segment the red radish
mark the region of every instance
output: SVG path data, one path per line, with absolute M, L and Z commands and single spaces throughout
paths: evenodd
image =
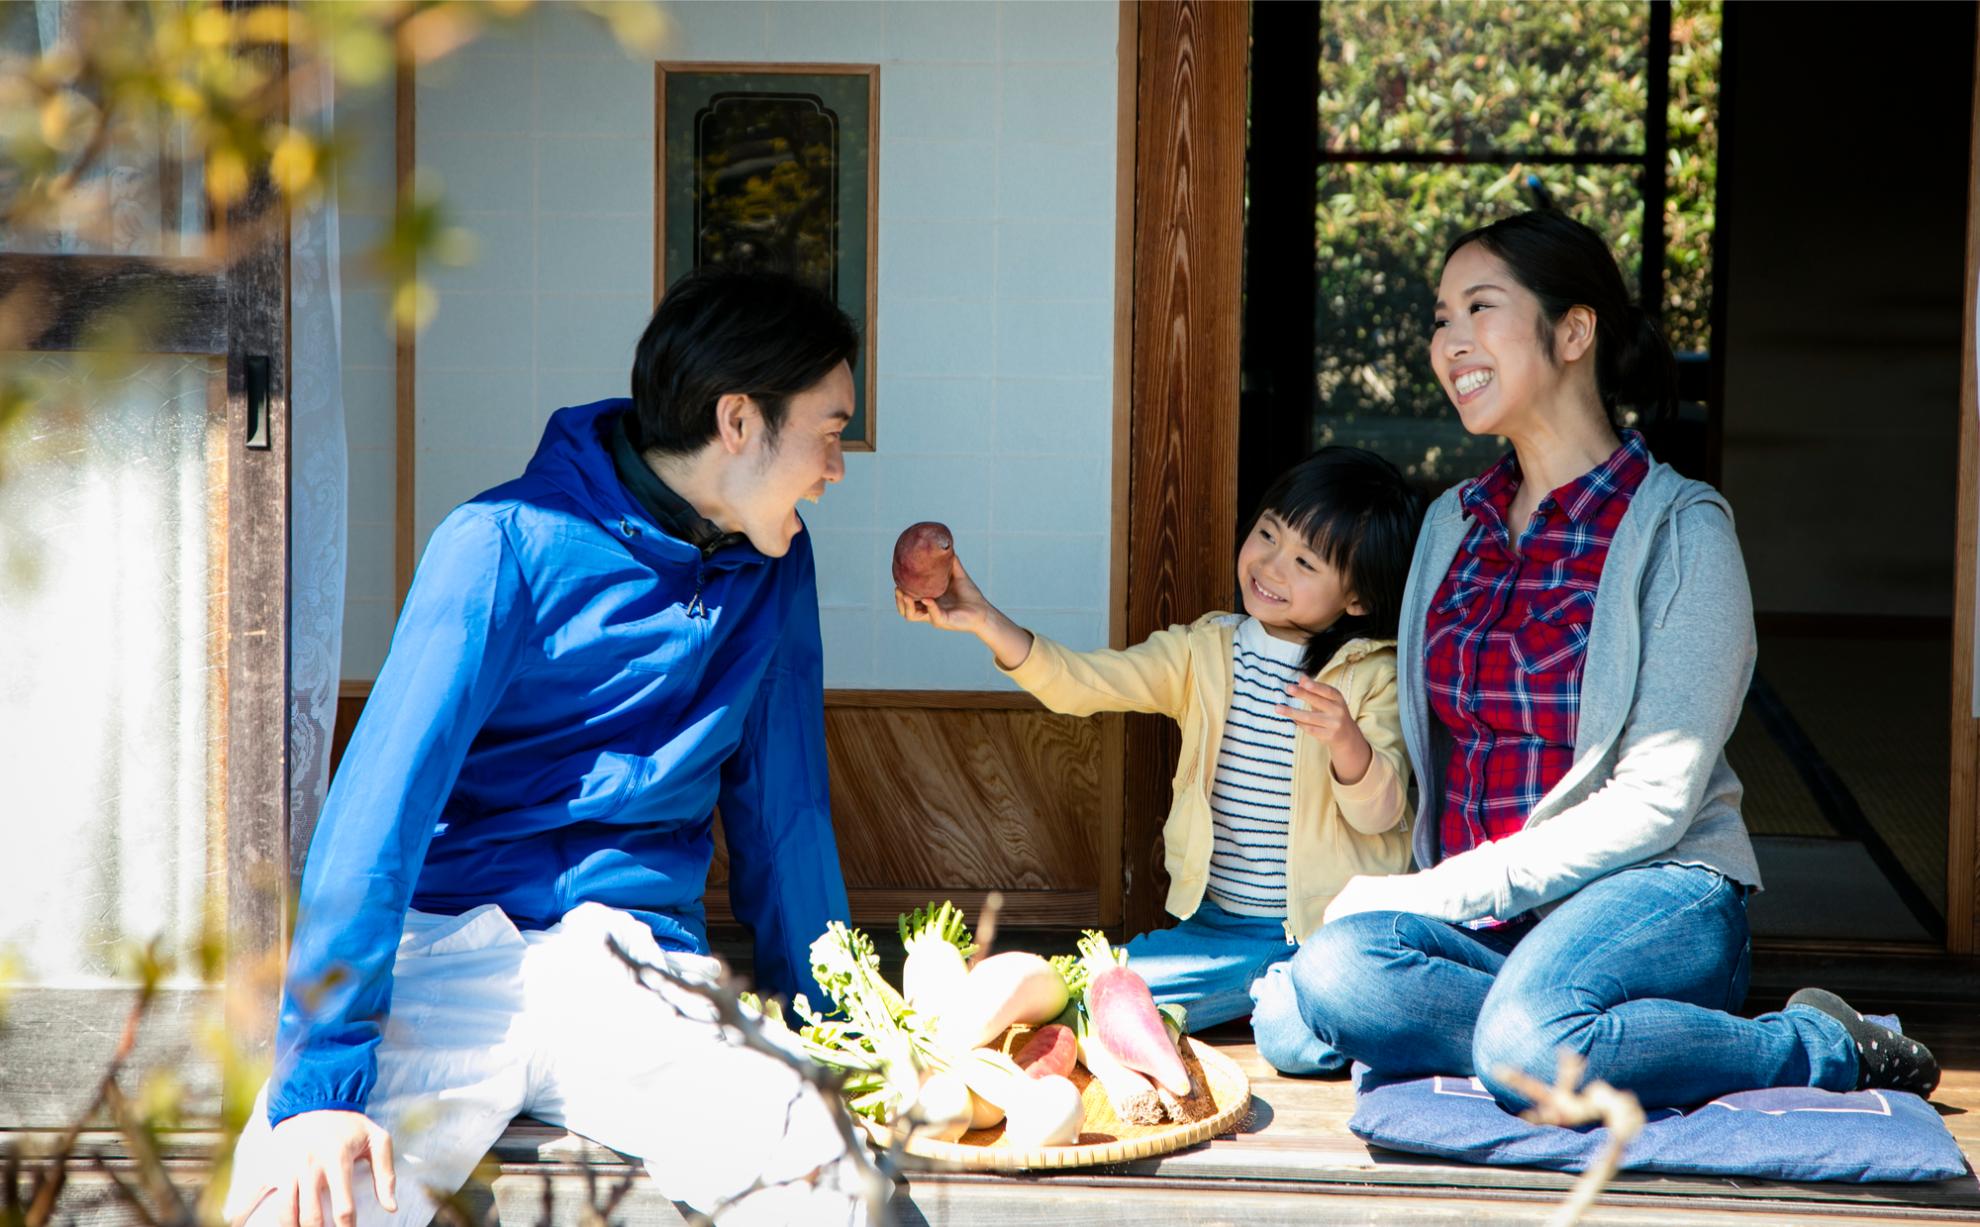
M 1084 995 L 1096 1040 L 1121 1064 L 1148 1076 L 1160 1087 L 1179 1097 L 1190 1095 L 1190 1078 L 1143 978 L 1118 960 L 1103 934 L 1090 933 L 1078 943 L 1090 976 Z
M 1035 1031 L 1015 1056 L 1016 1063 L 1033 1079 L 1050 1075 L 1069 1076 L 1077 1060 L 1077 1039 L 1070 1028 L 1057 1024 L 1050 1024 Z
M 950 581 L 954 552 L 952 534 L 946 526 L 937 522 L 919 522 L 902 531 L 893 553 L 892 572 L 896 586 L 910 597 L 927 600 L 938 599 L 946 593 Z

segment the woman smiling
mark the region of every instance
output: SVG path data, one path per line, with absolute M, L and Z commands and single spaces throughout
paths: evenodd
M 1847 1091 L 1873 1086 L 1930 1093 L 1939 1069 L 1924 1047 L 1863 1019 L 1833 994 L 1804 989 L 1779 1013 L 1740 1018 L 1751 958 L 1745 900 L 1760 878 L 1740 812 L 1741 787 L 1723 755 L 1753 670 L 1755 646 L 1750 594 L 1729 507 L 1719 494 L 1656 461 L 1623 413 L 1666 414 L 1674 402 L 1674 358 L 1652 320 L 1630 300 L 1613 258 L 1593 230 L 1546 210 L 1512 217 L 1460 236 L 1446 251 L 1429 359 L 1469 433 L 1505 436 L 1513 450 L 1481 476 L 1445 494 L 1429 511 L 1407 584 L 1399 635 L 1400 715 L 1422 797 L 1413 846 L 1420 873 L 1349 879 L 1292 965 L 1299 1012 L 1321 1041 L 1387 1075 L 1476 1074 L 1503 1104 L 1522 1103 L 1504 1069 L 1551 1081 L 1561 1049 L 1587 1058 L 1589 1075 L 1635 1092 L 1647 1107 L 1694 1104 L 1747 1088 L 1800 1085 Z

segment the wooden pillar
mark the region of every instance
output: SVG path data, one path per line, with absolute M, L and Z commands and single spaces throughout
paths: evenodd
M 1976 896 L 1980 896 L 1980 719 L 1975 719 L 1975 636 L 1977 567 L 1975 550 L 1980 548 L 1980 365 L 1980 349 L 1976 349 L 1976 328 L 1980 326 L 1975 297 L 1980 294 L 1980 72 L 1977 72 L 1970 154 L 1962 381 L 1960 402 L 1957 553 L 1951 724 L 1952 773 L 1948 838 L 1947 899 L 1947 950 L 1960 955 L 1980 952 L 1980 915 L 1976 915 Z
M 1136 643 L 1154 631 L 1231 603 L 1234 580 L 1245 132 L 1250 5 L 1236 0 L 1151 0 L 1138 6 L 1136 181 L 1133 254 L 1134 312 L 1129 418 L 1129 521 L 1126 640 Z M 1124 925 L 1130 934 L 1162 926 L 1166 884 L 1160 839 L 1179 742 L 1174 724 L 1158 717 L 1129 717 L 1125 744 Z

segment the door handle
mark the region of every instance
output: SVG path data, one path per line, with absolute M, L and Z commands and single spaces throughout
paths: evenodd
M 270 361 L 267 355 L 248 355 L 243 359 L 247 415 L 245 446 L 250 449 L 265 450 L 272 448 L 272 433 L 270 429 L 268 406 L 270 391 Z

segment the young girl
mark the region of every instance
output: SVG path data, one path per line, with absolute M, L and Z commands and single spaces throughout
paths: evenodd
M 1286 1073 L 1331 1070 L 1345 1063 L 1298 1017 L 1285 962 L 1321 923 L 1327 905 L 1351 876 L 1404 872 L 1410 862 L 1406 759 L 1397 712 L 1394 635 L 1422 506 L 1393 464 L 1361 449 L 1328 446 L 1290 470 L 1266 492 L 1239 549 L 1236 567 L 1243 615 L 1215 611 L 1123 651 L 1075 652 L 1019 627 L 987 601 L 957 560 L 947 594 L 931 602 L 895 592 L 903 617 L 977 635 L 992 650 L 1000 669 L 1056 712 L 1081 715 L 1105 711 L 1161 712 L 1181 724 L 1182 748 L 1164 840 L 1174 927 L 1136 937 L 1126 949 L 1159 1001 L 1184 1003 L 1192 1031 L 1250 1014 L 1261 1054 Z

